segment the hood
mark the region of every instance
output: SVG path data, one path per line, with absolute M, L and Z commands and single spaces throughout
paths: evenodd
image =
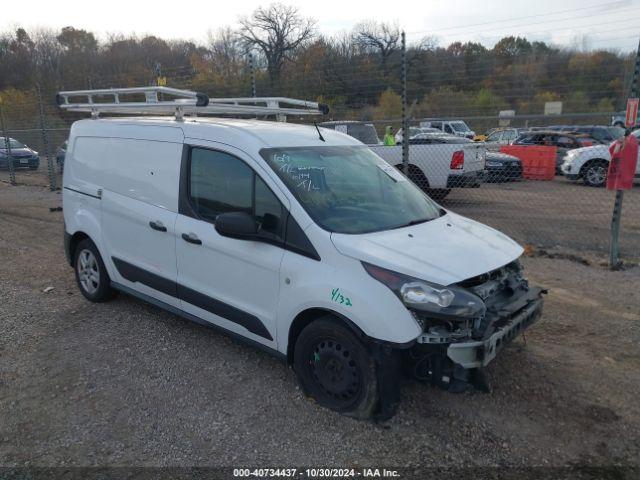
M 20 157 L 31 156 L 35 154 L 35 152 L 29 148 L 12 148 L 11 151 L 11 155 L 14 157 Z M 5 148 L 0 148 L 0 155 L 6 156 L 7 152 Z
M 601 158 L 608 159 L 610 158 L 609 145 L 591 145 L 593 146 L 582 147 L 574 149 L 568 150 L 566 155 L 577 156 L 584 154 L 588 155 L 589 159 L 596 155 Z
M 443 216 L 425 223 L 403 228 L 358 235 L 332 233 L 331 238 L 337 250 L 344 255 L 401 273 L 442 285 L 447 285 L 465 280 L 503 266 L 518 258 L 523 253 L 523 248 L 507 236 L 490 227 L 450 212 Z

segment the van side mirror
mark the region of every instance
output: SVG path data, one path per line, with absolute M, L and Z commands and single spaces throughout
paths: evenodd
M 220 214 L 217 216 L 214 225 L 216 230 L 220 235 L 233 238 L 244 239 L 250 239 L 256 236 L 258 232 L 258 224 L 253 216 L 245 212 L 229 212 Z
M 269 232 L 274 232 L 278 228 L 280 221 L 278 217 L 274 215 L 269 213 L 265 213 L 263 217 L 261 227 L 261 231 L 263 230 Z

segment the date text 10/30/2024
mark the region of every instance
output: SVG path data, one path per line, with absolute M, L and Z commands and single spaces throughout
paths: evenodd
M 368 468 L 355 469 L 349 468 L 307 468 L 303 469 L 291 468 L 241 468 L 233 470 L 233 476 L 238 478 L 243 477 L 276 478 L 280 477 L 289 478 L 387 478 L 400 478 L 399 471 L 390 469 Z

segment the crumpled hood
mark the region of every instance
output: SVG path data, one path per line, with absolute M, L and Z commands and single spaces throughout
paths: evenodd
M 332 233 L 331 238 L 337 250 L 344 255 L 401 273 L 443 285 L 449 285 L 487 272 L 503 266 L 518 258 L 523 253 L 523 248 L 510 238 L 494 229 L 448 211 L 444 216 L 428 222 L 408 227 L 360 235 Z

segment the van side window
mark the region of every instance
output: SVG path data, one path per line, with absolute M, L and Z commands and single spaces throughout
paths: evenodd
M 189 179 L 189 194 L 192 205 L 196 212 L 201 218 L 213 222 L 218 214 L 229 212 L 238 212 L 243 211 L 254 215 L 260 226 L 262 232 L 282 239 L 284 227 L 284 210 L 279 200 L 259 176 L 244 162 L 238 158 L 223 152 L 197 148 L 192 148 Z
M 214 220 L 217 215 L 221 213 L 243 211 L 251 214 L 252 204 L 253 171 L 242 161 L 228 154 L 221 152 L 195 148 L 191 153 L 190 190 L 190 195 L 193 205 L 200 216 L 206 219 Z

